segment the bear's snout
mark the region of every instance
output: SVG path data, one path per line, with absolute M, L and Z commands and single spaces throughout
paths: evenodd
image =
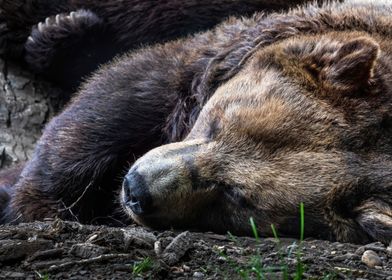
M 205 140 L 193 140 L 169 144 L 153 149 L 135 162 L 124 179 L 122 188 L 121 199 L 122 204 L 126 211 L 136 222 L 147 225 L 152 224 L 157 227 L 157 223 L 159 224 L 169 225 L 184 219 L 188 220 L 200 203 L 207 200 L 205 193 L 208 192 L 208 187 L 204 188 L 202 186 L 197 160 L 201 145 L 205 144 Z
M 123 183 L 123 196 L 122 201 L 125 206 L 128 207 L 137 215 L 147 214 L 151 212 L 152 204 L 152 200 L 151 196 L 148 191 L 147 184 L 146 186 L 145 178 L 136 171 L 131 170 L 125 177 Z

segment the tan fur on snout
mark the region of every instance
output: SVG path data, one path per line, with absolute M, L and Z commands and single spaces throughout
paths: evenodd
M 152 150 L 134 164 L 134 168 L 144 179 L 148 187 L 148 191 L 152 198 L 153 207 L 160 210 L 148 215 L 141 217 L 137 216 L 131 211 L 127 209 L 127 211 L 135 221 L 147 225 L 152 224 L 156 227 L 165 227 L 187 225 L 191 224 L 193 220 L 200 218 L 198 210 L 210 201 L 209 196 L 212 198 L 215 194 L 213 185 L 200 187 L 195 186 L 196 182 L 192 181 L 192 172 L 197 172 L 196 159 L 198 155 L 207 143 L 205 139 L 197 139 L 183 142 L 169 144 Z

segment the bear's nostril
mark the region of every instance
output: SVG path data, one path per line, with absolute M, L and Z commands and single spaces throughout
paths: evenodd
M 132 203 L 137 203 L 138 201 L 136 197 L 130 196 L 129 202 L 130 201 Z
M 142 176 L 136 172 L 131 172 L 124 178 L 123 185 L 123 194 L 124 192 L 123 202 L 125 206 L 131 209 L 134 214 L 139 215 L 147 213 L 150 209 L 151 204 L 151 196 L 149 195 L 147 187 Z

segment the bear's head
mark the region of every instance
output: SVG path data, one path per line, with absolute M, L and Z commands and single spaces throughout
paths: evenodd
M 281 41 L 255 51 L 243 68 L 233 77 L 219 87 L 203 108 L 190 133 L 183 141 L 162 146 L 152 150 L 135 162 L 125 177 L 121 198 L 126 212 L 137 222 L 154 228 L 181 227 L 245 234 L 250 233 L 249 216 L 255 219 L 261 234 L 271 234 L 270 224 L 275 224 L 281 235 L 292 235 L 298 233 L 299 204 L 304 201 L 305 209 L 307 234 L 322 234 L 329 225 L 325 218 L 326 212 L 336 202 L 331 200 L 331 190 L 337 191 L 347 188 L 354 193 L 355 198 L 346 206 L 343 198 L 339 205 L 344 217 L 350 216 L 365 195 L 363 189 L 366 184 L 384 184 L 392 148 L 391 93 L 391 77 L 387 73 L 388 59 L 382 51 L 385 43 L 381 40 L 363 33 L 351 32 L 333 32 L 322 35 L 305 35 Z

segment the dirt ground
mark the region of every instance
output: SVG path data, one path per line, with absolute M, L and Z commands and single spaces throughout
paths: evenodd
M 78 223 L 57 220 L 9 226 L 0 226 L 0 279 L 293 279 L 387 279 L 392 280 L 392 246 L 388 247 L 378 242 L 366 245 L 357 245 L 306 239 L 302 243 L 294 239 L 259 239 L 207 233 L 166 231 L 162 232 L 151 231 L 135 225 L 119 228 L 84 225 Z

